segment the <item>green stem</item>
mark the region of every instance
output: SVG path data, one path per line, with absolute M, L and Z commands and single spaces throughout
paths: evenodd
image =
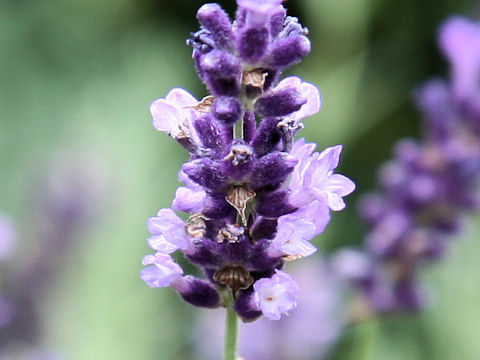
M 378 335 L 378 319 L 372 318 L 360 326 L 358 336 L 356 342 L 357 342 L 356 346 L 357 348 L 355 359 L 365 360 L 372 359 L 374 355 L 375 347 Z
M 239 139 L 243 139 L 243 118 L 242 118 L 235 123 L 234 128 L 234 133 L 233 137 Z
M 223 360 L 236 360 L 237 355 L 238 339 L 238 318 L 236 313 L 230 305 L 226 309 L 225 335 L 224 344 L 224 353 Z

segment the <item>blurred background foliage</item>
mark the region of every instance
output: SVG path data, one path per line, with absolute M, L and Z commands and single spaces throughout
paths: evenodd
M 53 259 L 47 279 L 34 291 L 40 326 L 33 345 L 73 360 L 118 359 L 192 359 L 192 323 L 196 310 L 178 299 L 171 289 L 151 290 L 138 278 L 141 257 L 147 253 L 145 220 L 160 208 L 169 206 L 178 185 L 177 172 L 188 156 L 175 142 L 152 129 L 148 106 L 151 101 L 166 94 L 171 87 L 184 87 L 200 98 L 207 92 L 194 73 L 186 37 L 198 28 L 194 15 L 203 2 L 198 0 L 50 0 L 46 1 L 4 0 L 0 2 L 0 210 L 9 213 L 18 227 L 19 241 L 15 255 L 8 261 L 8 270 L 0 273 L 2 279 L 27 269 L 33 284 L 41 280 L 33 259 Z M 316 242 L 327 253 L 338 247 L 362 242 L 363 229 L 354 209 L 357 197 L 374 187 L 377 166 L 390 157 L 394 141 L 404 136 L 418 137 L 420 129 L 419 116 L 411 101 L 411 90 L 434 75 L 447 76 L 447 66 L 437 50 L 435 37 L 438 25 L 453 12 L 477 16 L 478 4 L 467 0 L 403 0 L 289 0 L 285 6 L 309 28 L 314 51 L 303 63 L 289 70 L 320 87 L 323 99 L 323 111 L 308 120 L 301 136 L 318 143 L 320 148 L 338 143 L 345 144 L 341 171 L 357 182 L 358 191 L 348 199 L 349 210 L 334 216 L 327 231 Z M 432 306 L 421 314 L 395 317 L 350 328 L 328 358 L 333 359 L 480 360 L 480 346 L 477 337 L 480 326 L 479 242 L 480 216 L 472 216 L 462 237 L 455 242 L 447 259 L 423 273 L 433 297 Z M 63 246 L 48 241 L 50 232 L 43 231 L 66 213 L 52 211 L 48 204 L 64 200 L 66 195 L 72 208 L 81 200 L 85 217 L 77 218 L 67 232 L 56 236 Z M 234 0 L 220 2 L 232 15 Z M 28 329 L 29 322 L 16 325 Z

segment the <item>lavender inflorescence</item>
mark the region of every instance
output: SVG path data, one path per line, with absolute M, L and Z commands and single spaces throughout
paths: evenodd
M 198 74 L 211 94 L 199 102 L 184 89 L 174 88 L 166 96 L 153 102 L 150 108 L 155 129 L 167 133 L 189 151 L 191 158 L 182 167 L 178 178 L 186 184 L 177 190 L 171 209 L 162 209 L 147 222 L 149 232 L 148 245 L 157 252 L 144 257 L 140 277 L 151 287 L 172 287 L 188 302 L 196 306 L 210 308 L 228 306 L 233 293 L 233 308 L 244 321 L 252 321 L 263 315 L 270 319 L 277 319 L 296 306 L 299 288 L 291 276 L 282 270 L 285 262 L 313 254 L 317 250 L 309 241 L 323 231 L 330 218 L 330 210 L 339 211 L 345 207 L 342 197 L 352 192 L 355 186 L 351 180 L 333 172 L 339 161 L 341 146 L 330 147 L 321 153 L 314 152 L 316 146 L 301 139 L 294 143 L 294 136 L 303 126 L 301 120 L 318 112 L 321 104 L 319 91 L 315 86 L 296 77 L 279 78 L 283 69 L 300 61 L 310 50 L 310 42 L 306 35 L 308 31 L 293 17 L 287 16 L 281 0 L 237 0 L 239 8 L 234 23 L 218 4 L 204 4 L 196 14 L 202 28 L 186 42 L 193 47 L 193 60 Z M 203 270 L 205 279 L 183 274 L 183 270 L 169 254 L 180 250 L 188 260 Z M 176 210 L 190 214 L 186 222 L 177 215 Z
M 434 79 L 416 92 L 417 104 L 424 116 L 424 139 L 417 141 L 408 139 L 400 141 L 395 148 L 395 159 L 383 166 L 380 172 L 381 192 L 369 195 L 364 199 L 361 210 L 371 229 L 365 239 L 365 253 L 348 250 L 341 251 L 334 260 L 340 272 L 351 281 L 363 296 L 372 311 L 385 312 L 419 309 L 425 301 L 425 296 L 416 279 L 419 266 L 424 263 L 441 257 L 452 236 L 458 233 L 461 226 L 462 214 L 478 208 L 478 194 L 476 188 L 480 175 L 480 24 L 458 17 L 448 20 L 441 29 L 439 39 L 441 49 L 450 62 L 452 79 L 450 83 L 440 79 Z

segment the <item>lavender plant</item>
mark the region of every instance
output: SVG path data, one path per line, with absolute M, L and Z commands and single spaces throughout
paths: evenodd
M 148 244 L 156 253 L 144 257 L 140 277 L 151 287 L 173 287 L 185 301 L 195 306 L 210 308 L 227 307 L 227 329 L 224 359 L 235 359 L 237 314 L 244 322 L 251 322 L 263 316 L 274 321 L 296 306 L 300 288 L 293 278 L 282 270 L 285 262 L 308 256 L 317 250 L 309 241 L 322 232 L 330 219 L 330 210 L 339 211 L 346 207 L 342 198 L 355 189 L 354 183 L 343 175 L 332 173 L 338 164 L 342 147 L 338 145 L 317 153 L 314 145 L 303 140 L 293 141 L 296 134 L 303 126 L 302 120 L 318 112 L 321 104 L 319 91 L 314 85 L 296 77 L 279 78 L 284 69 L 298 62 L 311 51 L 306 29 L 293 17 L 287 16 L 281 0 L 237 0 L 238 9 L 234 23 L 218 4 L 204 4 L 196 14 L 201 26 L 186 43 L 193 47 L 193 59 L 198 75 L 212 94 L 198 101 L 184 89 L 174 88 L 166 96 L 153 102 L 150 107 L 154 127 L 176 139 L 192 156 L 182 167 L 178 178 L 186 184 L 177 190 L 172 208 L 162 209 L 147 222 L 149 233 Z M 205 273 L 205 279 L 186 274 L 170 255 L 178 250 Z M 185 222 L 175 212 L 186 212 L 189 216 Z
M 478 208 L 478 194 L 477 190 L 480 174 L 480 24 L 460 17 L 455 17 L 446 21 L 441 28 L 439 36 L 440 48 L 451 64 L 451 83 L 438 79 L 433 80 L 415 93 L 417 104 L 424 116 L 424 139 L 417 141 L 408 139 L 400 141 L 395 148 L 395 159 L 382 166 L 379 177 L 382 190 L 365 198 L 360 209 L 371 228 L 365 239 L 365 252 L 343 250 L 333 259 L 338 271 L 353 283 L 370 311 L 379 313 L 395 311 L 416 310 L 424 304 L 425 296 L 416 278 L 421 264 L 440 258 L 453 235 L 459 231 L 463 214 Z

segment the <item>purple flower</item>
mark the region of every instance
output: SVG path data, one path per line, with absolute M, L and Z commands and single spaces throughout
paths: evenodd
M 201 186 L 194 182 L 182 171 L 180 171 L 179 176 L 179 180 L 185 183 L 187 185 L 184 187 L 179 187 L 176 192 L 174 201 L 172 203 L 172 208 L 175 210 L 194 213 L 199 213 L 203 210 L 205 203 L 206 197 L 206 193 Z
M 159 131 L 165 132 L 170 136 L 175 139 L 192 138 L 196 144 L 199 141 L 193 126 L 193 107 L 197 105 L 198 101 L 189 93 L 185 90 L 180 88 L 174 88 L 168 93 L 166 97 L 155 100 L 150 106 L 150 111 L 153 118 L 153 126 Z
M 263 278 L 256 281 L 253 286 L 256 305 L 268 319 L 275 320 L 279 320 L 283 314 L 293 309 L 297 306 L 297 300 L 299 293 L 299 288 L 297 284 L 290 275 L 277 269 L 276 272 L 271 278 Z
M 367 253 L 349 248 L 345 248 L 336 252 L 331 261 L 334 271 L 341 277 L 347 279 L 360 281 L 368 278 L 372 272 L 373 261 L 368 257 Z
M 406 232 L 410 230 L 411 225 L 411 221 L 406 213 L 398 210 L 399 209 L 391 209 L 390 211 L 386 211 L 376 224 L 375 229 L 367 235 L 365 241 L 368 248 L 373 254 L 381 255 L 385 255 L 394 251 L 398 242 L 401 241 Z
M 184 221 L 176 215 L 174 211 L 170 209 L 161 209 L 158 213 L 156 217 L 148 218 L 147 225 L 149 231 L 153 236 L 147 239 L 147 241 L 152 249 L 165 253 L 170 253 L 180 249 L 186 251 L 191 247 L 191 239 L 186 232 Z
M 309 242 L 314 236 L 316 228 L 314 224 L 298 218 L 290 219 L 285 219 L 281 217 L 278 223 L 276 237 L 273 239 L 269 249 L 270 251 L 270 255 L 276 256 L 287 255 L 298 255 L 305 257 L 313 254 L 317 249 Z M 289 214 L 284 217 L 291 217 Z
M 144 281 L 151 287 L 155 288 L 162 287 L 168 287 L 176 280 L 180 278 L 183 273 L 183 271 L 179 265 L 173 261 L 173 260 L 169 254 L 156 253 L 155 255 L 147 255 L 142 259 L 142 264 L 146 266 L 140 273 L 140 278 Z
M 346 206 L 342 198 L 355 190 L 355 185 L 351 180 L 340 174 L 333 174 L 333 170 L 338 166 L 342 146 L 339 145 L 325 149 L 322 153 L 312 153 L 315 147 L 314 145 L 305 143 L 304 139 L 301 139 L 295 143 L 291 153 L 300 161 L 295 168 L 291 178 L 290 185 L 292 192 L 289 199 L 294 206 L 304 206 L 316 199 L 325 204 L 332 210 L 337 211 L 341 210 Z
M 317 201 L 315 201 L 307 206 L 291 214 L 282 216 L 278 219 L 277 232 L 269 247 L 269 256 L 281 256 L 285 255 L 305 257 L 313 254 L 317 249 L 310 242 L 314 237 L 323 231 L 330 219 L 328 208 Z
M 448 20 L 442 27 L 440 33 L 440 46 L 451 63 L 452 73 L 451 86 L 447 81 L 435 79 L 416 92 L 417 103 L 425 118 L 424 135 L 423 139 L 415 141 L 409 139 L 400 141 L 395 148 L 395 158 L 382 167 L 379 176 L 381 190 L 364 201 L 361 209 L 371 229 L 364 238 L 365 257 L 370 263 L 369 274 L 362 277 L 349 275 L 350 280 L 372 310 L 380 313 L 385 312 L 419 309 L 425 302 L 426 298 L 417 280 L 418 269 L 427 260 L 437 260 L 443 255 L 450 236 L 458 231 L 464 212 L 478 208 L 477 184 L 480 177 L 480 121 L 480 89 L 478 83 L 480 76 L 480 25 L 463 18 L 456 17 Z

